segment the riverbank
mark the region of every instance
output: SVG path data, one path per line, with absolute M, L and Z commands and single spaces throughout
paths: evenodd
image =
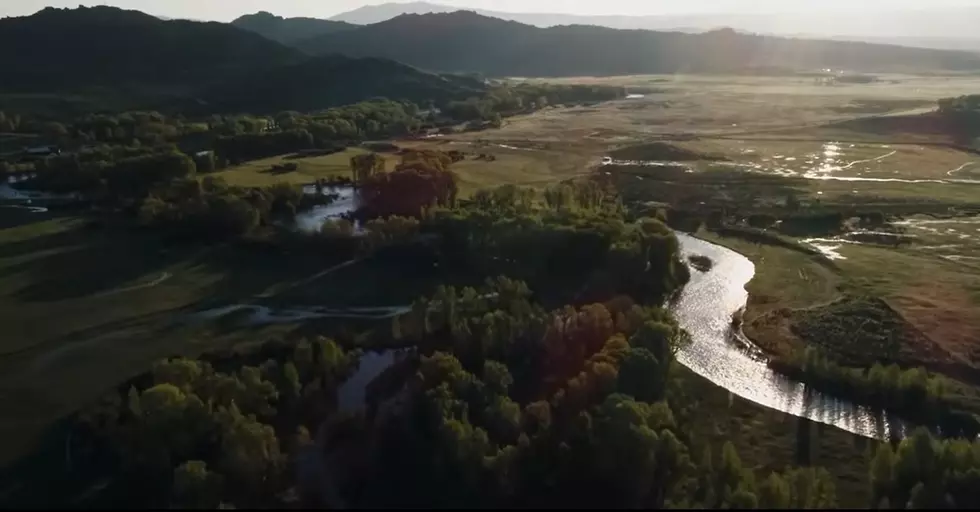
M 678 352 L 678 361 L 693 371 L 734 394 L 756 403 L 872 438 L 885 439 L 904 436 L 904 427 L 901 420 L 832 396 L 812 392 L 804 385 L 774 371 L 767 366 L 767 358 L 750 342 L 742 343 L 738 332 L 732 328 L 731 315 L 745 305 L 749 295 L 745 287 L 753 278 L 755 271 L 753 263 L 743 255 L 729 249 L 689 235 L 678 233 L 683 255 L 697 254 L 706 256 L 714 262 L 710 272 L 692 272 L 690 281 L 670 307 L 681 327 L 688 331 L 691 341 Z
M 742 327 L 744 334 L 770 358 L 770 367 L 782 374 L 805 382 L 821 391 L 853 399 L 869 406 L 889 409 L 918 423 L 946 425 L 946 432 L 960 432 L 970 436 L 977 428 L 977 421 L 973 415 L 978 411 L 976 391 L 972 386 L 947 378 L 935 414 L 926 414 L 914 407 L 910 409 L 904 400 L 884 400 L 876 394 L 871 396 L 851 384 L 806 373 L 798 361 L 807 347 L 821 348 L 834 358 L 842 358 L 850 368 L 846 372 L 858 372 L 882 361 L 896 361 L 906 368 L 925 367 L 931 371 L 955 377 L 962 374 L 944 363 L 941 348 L 911 325 L 885 301 L 864 297 L 864 290 L 835 265 L 831 266 L 817 256 L 779 244 L 763 244 L 703 231 L 698 235 L 743 254 L 757 264 L 758 271 L 747 286 L 749 293 Z

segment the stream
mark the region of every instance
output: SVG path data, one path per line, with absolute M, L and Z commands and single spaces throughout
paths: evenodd
M 748 296 L 745 287 L 755 273 L 755 265 L 741 254 L 718 245 L 678 232 L 683 258 L 694 254 L 706 256 L 713 261 L 712 268 L 706 272 L 691 269 L 691 279 L 670 307 L 681 327 L 690 333 L 692 342 L 678 353 L 679 362 L 713 383 L 744 399 L 796 416 L 837 427 L 862 436 L 883 439 L 904 436 L 905 425 L 897 418 L 820 393 L 769 369 L 766 358 L 759 349 L 731 326 L 732 314 L 746 304 Z M 291 323 L 321 318 L 355 318 L 380 320 L 403 314 L 409 310 L 409 306 L 362 308 L 340 308 L 310 307 L 277 309 L 253 304 L 239 304 L 193 313 L 188 320 L 207 320 L 244 310 L 239 320 L 248 325 Z M 366 385 L 395 361 L 394 351 L 380 353 L 370 352 L 363 356 L 359 371 L 343 385 L 339 393 L 342 409 L 348 410 L 362 404 Z M 316 231 L 326 218 L 336 218 L 355 208 L 356 196 L 351 188 L 340 187 L 323 191 L 338 194 L 339 198 L 329 205 L 318 207 L 297 217 L 297 228 L 306 231 Z
M 317 233 L 327 219 L 337 219 L 344 215 L 354 211 L 357 207 L 357 198 L 355 190 L 349 186 L 339 186 L 335 187 L 325 187 L 322 192 L 325 195 L 336 195 L 336 199 L 329 204 L 316 206 L 309 210 L 296 215 L 295 226 L 298 230 L 307 233 Z M 312 195 L 316 194 L 316 186 L 308 185 L 303 188 L 305 194 Z
M 691 335 L 691 343 L 678 352 L 679 362 L 713 383 L 744 399 L 796 416 L 831 425 L 862 436 L 883 439 L 905 436 L 905 426 L 899 419 L 813 390 L 768 368 L 766 359 L 755 346 L 731 326 L 732 314 L 745 305 L 748 297 L 745 287 L 755 273 L 754 264 L 738 252 L 677 232 L 684 258 L 694 254 L 710 257 L 714 264 L 707 273 L 691 269 L 691 279 L 671 308 L 679 323 Z
M 683 233 L 677 233 L 684 258 L 695 254 L 709 257 L 714 262 L 710 270 L 702 272 L 692 268 L 691 279 L 670 307 L 679 323 L 691 336 L 691 343 L 678 352 L 678 361 L 702 377 L 740 397 L 773 409 L 843 429 L 862 436 L 881 439 L 904 437 L 906 426 L 898 418 L 818 392 L 769 369 L 766 358 L 759 349 L 731 326 L 732 313 L 745 306 L 748 296 L 745 286 L 755 274 L 755 264 L 737 252 Z M 384 319 L 408 312 L 408 306 L 392 307 L 335 309 L 320 307 L 276 309 L 255 305 L 233 305 L 192 314 L 199 319 L 213 319 L 238 310 L 250 311 L 241 321 L 249 325 L 298 322 L 318 318 L 349 318 Z M 394 351 L 368 353 L 363 356 L 358 372 L 342 386 L 339 394 L 342 409 L 349 410 L 362 405 L 366 385 L 395 361 Z

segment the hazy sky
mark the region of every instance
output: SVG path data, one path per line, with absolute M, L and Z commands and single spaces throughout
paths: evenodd
M 612 14 L 635 15 L 696 13 L 776 12 L 798 12 L 851 9 L 857 6 L 861 9 L 933 8 L 949 6 L 976 6 L 979 0 L 682 0 L 434 0 L 434 2 L 455 6 L 514 12 L 558 12 L 576 14 Z M 51 0 L 0 0 L 0 16 L 18 16 L 31 14 L 47 6 L 62 7 L 76 7 L 80 4 L 87 5 L 107 4 L 163 16 L 208 20 L 229 21 L 239 15 L 264 10 L 283 16 L 304 16 L 325 18 L 368 4 L 384 3 L 385 0 L 141 0 L 113 0 L 90 2 L 82 0 L 67 1 Z

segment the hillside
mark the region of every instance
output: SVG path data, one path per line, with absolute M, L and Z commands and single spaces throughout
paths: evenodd
M 337 55 L 314 57 L 247 30 L 227 24 L 160 19 L 140 12 L 104 7 L 71 9 L 45 9 L 32 16 L 0 20 L 0 90 L 0 110 L 56 117 L 103 110 L 112 111 L 147 108 L 185 113 L 236 112 L 272 112 L 282 110 L 315 110 L 384 96 L 394 100 L 441 103 L 478 94 L 485 88 L 482 82 L 471 79 L 434 75 L 385 59 L 354 59 Z M 262 13 L 238 21 L 247 24 L 270 20 Z M 295 21 L 272 17 L 288 24 Z
M 305 55 L 253 33 L 226 24 L 171 20 L 167 21 L 139 12 L 107 7 L 80 8 L 74 9 L 47 8 L 31 16 L 0 19 L 0 66 L 4 71 L 0 77 L 0 90 L 37 92 L 75 89 L 90 86 L 149 84 L 160 87 L 188 86 L 217 81 L 257 70 L 301 61 Z
M 820 38 L 935 48 L 979 51 L 980 47 L 973 20 L 980 19 L 980 7 L 955 8 L 947 7 L 869 11 L 857 5 L 850 10 L 827 9 L 797 13 L 716 13 L 673 15 L 598 15 L 592 16 L 557 13 L 519 13 L 476 9 L 477 14 L 542 27 L 565 25 L 593 25 L 611 28 L 678 31 L 697 33 L 724 27 L 761 34 L 782 36 Z M 457 11 L 457 7 L 427 2 L 371 4 L 334 16 L 333 20 L 363 25 L 382 22 L 404 14 L 443 13 Z
M 385 57 L 429 70 L 477 72 L 492 75 L 543 76 L 603 75 L 651 73 L 704 72 L 739 72 L 762 68 L 808 69 L 827 68 L 868 71 L 947 70 L 980 70 L 980 55 L 964 52 L 932 50 L 860 43 L 795 39 L 741 34 L 729 29 L 700 34 L 613 29 L 578 25 L 543 28 L 487 17 L 468 11 L 403 16 L 359 29 L 317 37 L 299 42 L 296 46 L 310 53 L 338 52 L 348 55 Z
M 456 99 L 464 99 L 482 93 L 485 88 L 482 82 L 468 78 L 430 74 L 390 60 L 377 58 L 351 58 L 338 55 L 330 55 L 275 69 L 270 73 L 258 73 L 246 80 L 229 82 L 210 89 L 203 96 L 210 111 L 246 111 L 256 113 L 269 113 L 288 110 L 307 111 L 354 103 L 376 97 L 412 101 L 423 106 L 431 101 L 437 104 Z
M 239 17 L 230 23 L 234 26 L 257 33 L 269 39 L 285 44 L 290 44 L 299 40 L 331 33 L 358 28 L 358 26 L 344 22 L 310 18 L 285 18 L 264 11 L 253 14 Z

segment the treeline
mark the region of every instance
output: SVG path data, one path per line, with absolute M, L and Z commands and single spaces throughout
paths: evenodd
M 974 135 L 980 132 L 980 95 L 966 95 L 952 98 L 943 98 L 938 101 L 939 113 L 957 123 L 957 128 L 969 135 Z
M 150 189 L 158 184 L 177 179 L 193 177 L 198 169 L 194 160 L 171 147 L 154 148 L 133 147 L 100 148 L 75 154 L 50 157 L 35 162 L 36 177 L 30 185 L 43 190 L 66 193 L 76 192 L 97 203 L 117 204 L 141 200 Z
M 880 445 L 871 463 L 870 480 L 872 495 L 871 507 L 882 509 L 895 508 L 918 509 L 975 509 L 980 507 L 980 495 L 977 491 L 980 485 L 980 441 L 960 439 L 936 440 L 924 429 L 919 429 L 910 437 L 905 439 L 895 447 L 887 444 Z
M 219 158 L 234 164 L 244 161 L 311 149 L 324 149 L 341 148 L 347 144 L 372 139 L 383 139 L 411 134 L 417 131 L 421 123 L 418 117 L 418 109 L 414 104 L 378 99 L 309 114 L 294 112 L 281 112 L 270 119 L 261 118 L 266 124 L 260 131 L 248 131 L 224 134 L 215 141 L 215 148 Z
M 577 85 L 559 85 L 522 83 L 515 85 L 501 85 L 494 88 L 482 97 L 475 97 L 462 101 L 449 102 L 443 111 L 445 115 L 457 121 L 482 121 L 499 122 L 502 117 L 537 110 L 553 105 L 568 105 L 616 100 L 626 97 L 626 91 L 624 87 Z
M 103 504 L 115 503 L 142 508 L 176 507 L 181 508 L 281 507 L 290 501 L 286 492 L 295 486 L 298 456 L 314 446 L 316 429 L 337 411 L 337 387 L 352 374 L 358 363 L 359 352 L 345 352 L 332 340 L 319 338 L 301 342 L 253 366 L 233 361 L 216 366 L 202 360 L 174 359 L 157 362 L 145 381 L 117 394 L 109 395 L 97 405 L 79 415 L 73 439 L 76 464 L 88 464 L 91 471 L 109 471 L 113 476 L 111 485 L 102 493 Z
M 955 409 L 947 393 L 944 377 L 933 375 L 921 368 L 903 370 L 896 364 L 885 366 L 877 363 L 869 369 L 853 368 L 842 366 L 813 347 L 808 347 L 805 351 L 791 357 L 771 360 L 769 364 L 775 370 L 821 391 L 846 398 L 856 403 L 880 408 L 897 414 L 920 425 L 940 427 L 947 436 L 962 435 L 975 438 L 980 432 L 980 423 L 973 415 Z
M 319 204 L 329 203 L 333 198 L 325 195 L 305 195 L 300 187 L 282 184 L 264 188 L 249 188 L 228 186 L 222 179 L 207 177 L 202 180 L 192 179 L 173 181 L 154 188 L 140 203 L 137 214 L 139 222 L 143 225 L 188 238 L 206 240 L 240 236 L 252 233 L 260 227 L 273 225 L 277 222 L 292 223 L 297 213 Z
M 644 218 L 634 222 L 627 219 L 621 204 L 611 191 L 594 181 L 571 182 L 548 187 L 542 192 L 510 185 L 476 192 L 472 199 L 456 204 L 457 178 L 449 168 L 453 159 L 449 154 L 433 151 L 409 151 L 393 172 L 380 172 L 377 158 L 357 158 L 352 163 L 358 177 L 361 206 L 355 216 L 361 220 L 403 218 L 419 219 L 419 225 L 411 224 L 411 232 L 435 237 L 434 257 L 441 268 L 464 275 L 505 275 L 527 281 L 536 288 L 554 290 L 561 295 L 573 288 L 581 295 L 578 300 L 627 293 L 641 299 L 661 300 L 687 282 L 690 270 L 680 259 L 679 243 L 669 228 L 656 218 Z M 349 221 L 329 220 L 318 233 L 337 240 L 356 236 Z M 403 230 L 408 224 L 400 221 L 398 240 L 407 240 L 411 237 Z
M 529 281 L 537 289 L 564 290 L 572 286 L 579 286 L 580 301 L 622 292 L 655 303 L 686 283 L 689 278 L 688 267 L 680 261 L 679 243 L 671 231 L 659 221 L 650 217 L 627 223 L 615 199 L 593 182 L 557 185 L 545 190 L 543 201 L 539 201 L 535 190 L 506 186 L 487 193 L 478 193 L 470 205 L 451 211 L 435 211 L 423 224 L 423 231 L 438 234 L 441 240 L 440 265 L 446 268 L 486 275 L 502 274 Z

